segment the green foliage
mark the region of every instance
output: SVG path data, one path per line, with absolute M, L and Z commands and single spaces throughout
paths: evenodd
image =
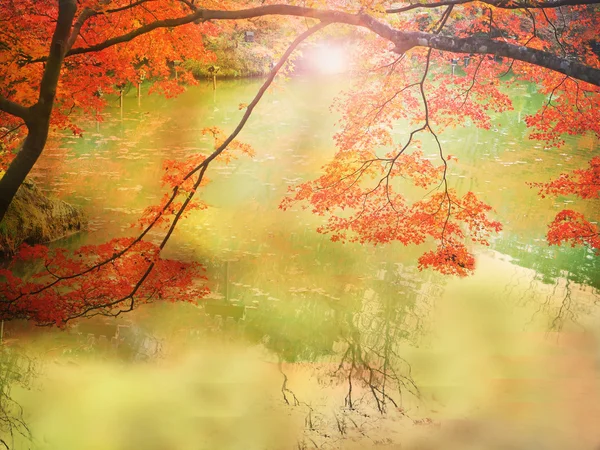
M 230 33 L 224 33 L 219 36 L 206 38 L 205 47 L 214 53 L 216 58 L 214 63 L 203 62 L 191 59 L 185 61 L 182 65 L 185 69 L 190 70 L 196 78 L 212 76 L 208 68 L 214 65 L 221 68 L 217 76 L 227 78 L 261 76 L 271 71 L 271 64 L 276 61 L 277 53 L 277 45 L 273 45 L 273 40 L 278 39 L 268 32 L 256 32 L 254 42 L 245 42 L 244 32 L 234 31 Z

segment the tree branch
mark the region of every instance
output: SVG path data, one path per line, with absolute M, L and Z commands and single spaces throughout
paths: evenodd
M 155 1 L 153 0 L 138 0 L 127 5 L 120 7 L 112 9 L 108 9 L 103 12 L 110 13 L 115 13 L 134 8 L 148 2 Z
M 66 51 L 71 49 L 80 33 L 82 27 L 90 18 L 104 13 L 109 14 L 116 13 L 131 9 L 154 0 L 139 0 L 125 6 L 112 9 L 108 9 L 103 11 L 95 10 L 91 8 L 85 8 L 74 23 L 73 28 L 66 47 Z M 105 5 L 111 1 L 109 0 L 102 0 L 101 3 Z
M 345 23 L 355 25 L 360 25 L 360 16 L 352 14 L 329 10 L 322 10 L 286 5 L 271 5 L 247 9 L 231 11 L 213 10 L 201 10 L 179 18 L 165 19 L 149 23 L 130 32 L 89 47 L 80 47 L 69 50 L 66 56 L 99 51 L 118 44 L 130 41 L 139 36 L 160 28 L 176 27 L 197 21 L 220 20 L 236 20 L 252 18 L 270 15 L 282 15 L 315 18 L 330 23 Z M 44 61 L 40 59 L 33 62 Z
M 270 15 L 282 15 L 314 18 L 329 23 L 338 23 L 364 27 L 395 44 L 397 53 L 403 53 L 415 46 L 423 46 L 444 51 L 463 53 L 493 54 L 519 60 L 550 69 L 581 80 L 600 86 L 600 70 L 556 56 L 544 51 L 484 38 L 461 38 L 441 36 L 420 32 L 406 32 L 396 29 L 365 14 L 354 14 L 338 11 L 317 9 L 286 5 L 270 5 L 236 11 L 202 10 L 182 17 L 155 21 L 124 34 L 89 47 L 80 47 L 69 50 L 65 56 L 96 52 L 118 44 L 127 42 L 156 29 L 180 26 L 196 21 L 219 20 L 238 20 Z M 571 1 L 600 3 L 600 0 L 558 0 L 552 5 Z M 463 3 L 467 0 L 446 1 L 435 5 L 450 5 Z M 46 61 L 45 57 L 32 62 Z
M 568 59 L 559 57 L 551 53 L 540 50 L 486 38 L 459 38 L 443 36 L 420 32 L 402 32 L 393 30 L 396 34 L 395 38 L 391 39 L 396 45 L 396 52 L 403 53 L 415 46 L 427 47 L 438 50 L 459 53 L 492 54 L 518 60 L 549 69 L 600 87 L 600 70 Z
M 50 46 L 50 50 L 42 77 L 38 100 L 35 105 L 26 109 L 4 98 L 0 98 L 0 106 L 7 108 L 10 113 L 22 118 L 27 124 L 29 131 L 22 148 L 7 169 L 5 174 L 0 180 L 0 222 L 3 218 L 16 193 L 41 154 L 45 146 L 49 130 L 50 119 L 66 48 L 77 7 L 76 0 L 58 0 L 59 6 L 58 18 Z
M 4 97 L 0 95 L 0 110 L 5 112 L 9 114 L 20 118 L 24 120 L 28 118 L 29 113 L 29 109 Z
M 59 14 L 55 30 L 52 39 L 46 66 L 42 77 L 38 102 L 49 117 L 54 100 L 63 60 L 66 52 L 71 33 L 71 29 L 76 11 L 77 6 L 75 0 L 59 0 Z
M 80 33 L 82 27 L 88 19 L 98 14 L 97 12 L 90 8 L 85 8 L 79 16 L 76 21 L 74 25 L 67 43 L 66 47 L 66 51 L 70 50 L 78 37 Z
M 546 9 L 558 8 L 562 6 L 574 6 L 595 4 L 599 4 L 600 0 L 571 0 L 527 1 L 491 0 L 443 0 L 443 1 L 431 3 L 415 3 L 402 7 L 386 9 L 386 13 L 391 14 L 401 13 L 420 8 L 438 8 L 453 5 L 460 5 L 478 2 L 499 8 L 506 9 L 523 9 L 527 8 Z

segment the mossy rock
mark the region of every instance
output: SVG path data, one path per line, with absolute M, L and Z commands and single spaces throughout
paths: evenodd
M 25 181 L 19 189 L 0 225 L 0 256 L 9 257 L 14 254 L 20 245 L 25 242 L 31 245 L 51 242 L 78 232 L 86 228 L 87 222 L 82 210 L 61 200 L 49 198 L 42 193 L 33 182 Z

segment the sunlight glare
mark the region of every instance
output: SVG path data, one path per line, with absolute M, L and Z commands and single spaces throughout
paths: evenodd
M 345 50 L 342 46 L 334 44 L 320 44 L 315 50 L 312 57 L 315 70 L 323 74 L 337 74 L 346 71 L 348 63 Z

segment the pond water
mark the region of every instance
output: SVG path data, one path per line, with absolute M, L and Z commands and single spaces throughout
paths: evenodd
M 300 77 L 278 86 L 264 97 L 239 139 L 254 146 L 256 156 L 209 168 L 210 184 L 201 192 L 210 209 L 193 213 L 178 227 L 165 251 L 167 255 L 206 264 L 213 301 L 225 298 L 246 306 L 244 319 L 237 322 L 206 315 L 201 303 L 146 306 L 118 323 L 135 331 L 135 348 L 124 356 L 110 351 L 110 330 L 83 339 L 74 333 L 45 330 L 20 341 L 41 353 L 42 373 L 32 390 L 16 391 L 38 448 L 143 449 L 384 448 L 482 448 L 591 449 L 600 444 L 596 423 L 600 413 L 599 259 L 584 248 L 548 247 L 544 239 L 546 224 L 573 198 L 540 199 L 525 181 L 545 181 L 567 169 L 584 166 L 599 144 L 587 136 L 569 139 L 563 148 L 549 150 L 527 138 L 522 116 L 544 101 L 530 86 L 514 87 L 515 111 L 497 116 L 494 130 L 456 129 L 441 135 L 445 151 L 459 158 L 451 168 L 450 183 L 461 192 L 472 191 L 494 207 L 505 228 L 489 248 L 478 248 L 476 275 L 462 280 L 415 268 L 421 249 L 392 245 L 378 247 L 333 243 L 315 231 L 320 219 L 299 208 L 285 212 L 276 208 L 289 186 L 315 176 L 334 151 L 332 138 L 337 117 L 328 110 L 332 99 L 349 81 L 338 77 Z M 90 231 L 56 244 L 73 247 L 131 233 L 130 225 L 144 208 L 159 201 L 162 161 L 210 150 L 212 143 L 200 130 L 217 125 L 229 133 L 241 118 L 240 103 L 249 103 L 261 81 L 221 81 L 215 93 L 210 85 L 194 86 L 177 99 L 128 95 L 121 111 L 116 101 L 101 123 L 88 124 L 82 138 L 56 136 L 36 168 L 35 178 L 42 188 L 70 202 L 82 205 L 91 218 Z M 576 205 L 591 217 L 600 217 L 599 202 Z

